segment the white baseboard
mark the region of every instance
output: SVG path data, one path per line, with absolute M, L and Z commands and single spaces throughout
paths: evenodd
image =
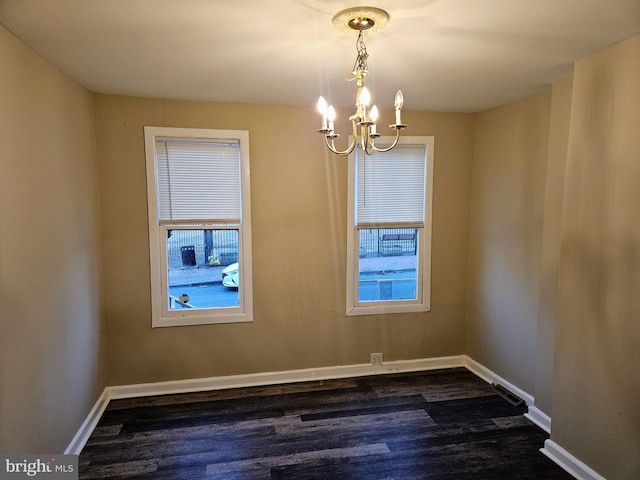
M 327 367 L 226 376 L 142 384 L 108 387 L 110 399 L 128 398 L 157 395 L 193 392 L 266 385 L 270 385 L 310 381 L 407 372 L 459 367 L 465 366 L 465 356 L 455 356 L 413 360 L 385 362 L 381 365 L 363 364 Z
M 551 430 L 551 418 L 541 410 L 534 405 L 535 399 L 532 395 L 521 389 L 489 369 L 467 356 L 465 356 L 465 367 L 489 383 L 496 384 L 500 384 L 524 400 L 529 409 L 525 416 L 536 425 L 549 434 Z
M 562 468 L 579 480 L 607 480 L 599 474 L 551 440 L 546 440 L 544 446 L 540 451 Z
M 551 429 L 551 417 L 546 414 L 541 410 L 534 406 L 529 406 L 528 411 L 525 415 L 526 419 L 527 418 L 550 435 Z
M 66 455 L 79 455 L 92 433 L 105 410 L 110 400 L 109 391 L 108 392 L 109 387 L 106 387 L 92 408 L 87 417 L 70 443 L 64 453 Z
M 526 392 L 482 365 L 469 357 L 465 355 L 465 367 L 467 368 L 475 374 L 489 383 L 502 385 L 509 390 L 525 401 L 526 405 L 530 407 L 534 405 L 534 397 L 530 394 Z

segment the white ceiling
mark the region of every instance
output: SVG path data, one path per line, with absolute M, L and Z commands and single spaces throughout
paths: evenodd
M 81 85 L 94 92 L 151 97 L 281 105 L 314 105 L 320 93 L 338 105 L 352 104 L 355 86 L 344 80 L 355 62 L 355 37 L 339 32 L 330 21 L 340 9 L 366 4 L 387 10 L 392 20 L 382 32 L 366 38 L 370 73 L 366 80 L 380 108 L 391 107 L 396 89 L 403 89 L 406 109 L 475 112 L 527 96 L 572 73 L 573 61 L 640 32 L 640 0 L 374 0 L 369 1 L 301 0 L 0 0 L 0 23 Z

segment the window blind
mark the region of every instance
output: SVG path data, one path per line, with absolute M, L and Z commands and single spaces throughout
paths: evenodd
M 426 161 L 426 145 L 407 144 L 397 146 L 389 152 L 365 155 L 359 147 L 356 156 L 356 205 L 355 218 L 357 226 L 390 223 L 411 223 L 424 226 L 425 208 Z
M 198 221 L 205 220 L 240 223 L 241 216 L 240 146 L 238 141 L 196 141 L 156 139 L 156 148 L 158 205 L 159 221 Z

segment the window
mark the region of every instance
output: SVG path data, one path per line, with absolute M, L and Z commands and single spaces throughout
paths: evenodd
M 349 156 L 349 181 L 347 289 L 347 315 L 361 315 L 426 311 L 430 310 L 431 207 L 432 201 L 434 137 L 401 137 L 399 144 L 389 152 L 364 155 L 360 147 Z M 392 139 L 381 137 L 377 144 L 391 143 Z
M 248 132 L 156 127 L 145 127 L 150 254 L 152 327 L 175 326 L 252 321 L 252 291 Z

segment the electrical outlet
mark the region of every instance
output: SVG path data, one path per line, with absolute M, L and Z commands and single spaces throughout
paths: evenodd
M 370 358 L 370 363 L 373 365 L 382 365 L 383 359 L 383 354 L 381 353 L 371 353 Z

